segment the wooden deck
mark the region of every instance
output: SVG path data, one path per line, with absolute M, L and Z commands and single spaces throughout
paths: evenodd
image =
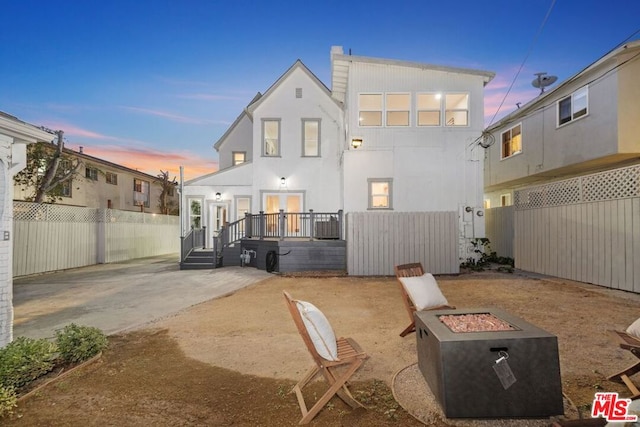
M 275 239 L 245 239 L 233 246 L 224 248 L 222 266 L 241 266 L 240 254 L 244 251 L 251 251 L 251 261 L 245 265 L 267 271 L 267 254 L 271 251 L 275 251 L 277 262 L 274 272 L 324 271 L 329 270 L 346 271 L 346 242 L 342 240 L 310 240 L 306 238 L 289 238 L 285 240 Z

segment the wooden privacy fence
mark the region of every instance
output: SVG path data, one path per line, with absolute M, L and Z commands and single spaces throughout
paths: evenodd
M 459 258 L 458 253 L 459 241 L 458 212 L 431 212 L 409 213 L 379 212 L 366 212 L 364 213 L 350 213 L 346 214 L 347 270 L 350 275 L 394 275 L 394 265 L 415 262 L 421 262 L 427 272 L 435 274 L 459 274 Z
M 135 212 L 20 202 L 14 202 L 13 265 L 13 273 L 14 277 L 104 263 L 116 262 L 145 257 L 175 253 L 179 253 L 180 238 L 179 217 Z
M 491 251 L 495 251 L 497 256 L 514 258 L 514 206 L 504 206 L 485 210 L 485 223 L 486 237 L 489 238 Z
M 524 270 L 640 293 L 640 165 L 636 165 L 515 191 L 515 257 L 516 267 Z

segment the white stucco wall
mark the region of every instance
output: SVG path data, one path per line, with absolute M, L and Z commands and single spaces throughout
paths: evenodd
M 252 139 L 253 133 L 253 125 L 250 118 L 244 113 L 238 121 L 235 127 L 230 131 L 225 140 L 219 149 L 219 167 L 221 170 L 231 167 L 233 164 L 233 152 L 246 152 L 246 161 L 251 161 L 253 158 L 253 143 Z

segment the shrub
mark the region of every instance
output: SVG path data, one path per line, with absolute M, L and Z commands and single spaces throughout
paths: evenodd
M 17 389 L 27 384 L 50 371 L 54 368 L 57 348 L 55 344 L 45 339 L 32 339 L 24 337 L 19 337 L 0 350 L 0 386 Z
M 2 417 L 13 412 L 13 408 L 17 407 L 17 397 L 15 391 L 13 387 L 5 387 L 0 384 L 0 417 Z
M 73 323 L 56 332 L 56 340 L 60 356 L 65 361 L 71 363 L 75 363 L 84 361 L 100 353 L 108 344 L 107 336 L 98 328 L 86 326 L 79 326 Z

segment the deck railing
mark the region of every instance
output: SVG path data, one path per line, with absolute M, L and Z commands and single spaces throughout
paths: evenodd
M 200 247 L 204 248 L 206 244 L 205 240 L 206 232 L 206 227 L 201 228 L 197 229 L 191 227 L 191 229 L 187 232 L 185 236 L 181 237 L 181 262 L 184 261 L 194 248 Z
M 317 213 L 313 211 L 298 213 L 287 212 L 281 210 L 277 213 L 267 213 L 261 212 L 257 214 L 247 213 L 245 217 L 237 221 L 224 225 L 220 232 L 220 245 L 225 246 L 245 238 L 260 239 L 270 238 L 283 240 L 287 238 L 306 238 L 310 240 L 321 239 L 343 239 L 343 210 L 331 213 Z

